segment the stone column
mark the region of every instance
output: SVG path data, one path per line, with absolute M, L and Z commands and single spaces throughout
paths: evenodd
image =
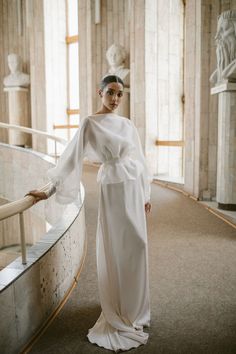
M 4 88 L 4 92 L 7 92 L 8 96 L 9 118 L 9 124 L 19 125 L 23 126 L 28 127 L 30 126 L 29 117 L 29 110 L 28 108 L 29 100 L 28 96 L 29 92 L 29 88 L 17 87 L 7 87 L 9 88 Z M 24 133 L 12 130 L 9 130 L 9 144 L 20 146 L 25 146 L 30 144 L 30 138 L 29 134 Z
M 216 199 L 218 203 L 218 207 L 221 209 L 230 210 L 236 210 L 236 83 L 227 82 L 216 86 L 211 89 L 211 94 L 218 94 L 218 135 L 217 180 L 217 192 Z

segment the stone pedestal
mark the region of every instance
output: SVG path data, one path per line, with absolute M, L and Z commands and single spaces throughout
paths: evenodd
M 216 198 L 219 208 L 227 210 L 236 210 L 236 83 L 226 82 L 228 83 L 223 83 L 211 89 L 211 94 L 218 94 L 218 146 L 217 169 L 217 191 Z
M 27 127 L 31 126 L 30 125 L 29 110 L 28 108 L 29 100 L 28 94 L 29 96 L 29 89 L 21 87 L 7 87 L 9 88 L 4 88 L 4 92 L 7 92 L 8 96 L 9 118 L 9 124 L 19 125 Z M 24 133 L 13 130 L 9 130 L 9 144 L 20 146 L 30 145 L 31 138 L 29 134 Z

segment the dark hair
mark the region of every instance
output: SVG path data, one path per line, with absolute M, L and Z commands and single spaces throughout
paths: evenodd
M 116 75 L 108 75 L 104 77 L 103 77 L 100 83 L 100 89 L 102 90 L 110 83 L 114 83 L 112 82 L 120 83 L 124 88 L 124 83 L 121 78 Z

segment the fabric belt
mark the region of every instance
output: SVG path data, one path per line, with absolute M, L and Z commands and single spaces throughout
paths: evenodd
M 123 168 L 125 167 L 117 164 L 124 161 L 128 162 L 131 158 L 132 157 L 128 154 L 124 155 L 126 156 L 118 157 L 114 157 L 105 161 L 103 161 L 98 171 L 97 178 L 97 182 L 108 183 L 117 183 L 125 180 L 130 179 L 130 177 L 133 173 L 133 171 L 129 172 L 128 170 L 127 172 L 127 167 Z M 106 170 L 107 166 L 112 166 L 117 167 L 113 170 L 109 170 L 107 174 Z

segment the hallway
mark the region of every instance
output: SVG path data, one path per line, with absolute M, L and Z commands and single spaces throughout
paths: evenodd
M 148 216 L 149 252 L 152 322 L 149 330 L 150 336 L 148 344 L 132 350 L 131 353 L 198 354 L 232 354 L 236 352 L 236 280 L 235 276 L 236 262 L 236 230 L 219 219 L 194 201 L 174 191 L 152 184 L 152 212 Z M 86 192 L 86 217 L 88 242 L 87 255 L 79 282 L 68 301 L 57 317 L 38 341 L 33 346 L 30 353 L 59 354 L 74 353 L 72 354 L 112 353 L 88 342 L 86 335 L 89 328 L 93 326 L 100 313 L 97 283 L 95 248 L 95 235 L 97 215 L 97 186 L 95 182 L 96 168 L 89 166 L 85 166 L 83 179 Z

